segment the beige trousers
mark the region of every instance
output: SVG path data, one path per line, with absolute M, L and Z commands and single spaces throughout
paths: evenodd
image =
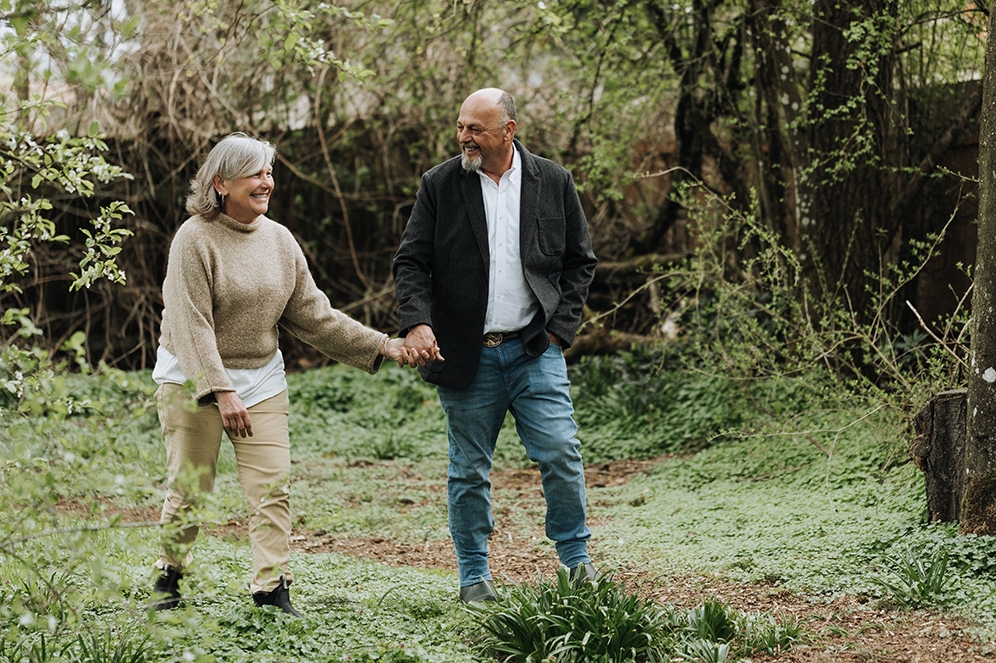
M 250 504 L 249 535 L 255 561 L 254 574 L 249 588 L 253 592 L 269 592 L 278 586 L 282 574 L 289 584 L 294 579 L 289 569 L 291 518 L 289 504 L 290 450 L 288 424 L 288 396 L 286 391 L 248 408 L 254 433 L 252 437 L 231 439 L 243 492 Z M 219 454 L 224 427 L 216 404 L 197 405 L 179 384 L 163 383 L 156 393 L 158 411 L 167 453 L 168 486 L 160 523 L 171 523 L 196 497 L 197 492 L 213 491 Z M 163 541 L 157 568 L 168 566 L 181 570 L 191 563 L 190 549 L 198 534 L 198 527 L 191 524 Z

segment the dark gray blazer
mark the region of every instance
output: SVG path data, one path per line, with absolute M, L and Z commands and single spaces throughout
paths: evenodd
M 474 381 L 480 357 L 488 298 L 489 262 L 488 231 L 479 174 L 465 172 L 457 156 L 424 173 L 415 203 L 393 263 L 401 334 L 420 324 L 431 325 L 445 362 L 433 362 L 419 370 L 426 381 L 452 388 L 465 388 Z M 522 166 L 520 221 L 520 253 L 526 281 L 541 306 L 535 318 L 521 331 L 525 350 L 530 356 L 540 356 L 549 346 L 547 330 L 557 335 L 568 347 L 574 341 L 596 264 L 587 224 L 570 171 L 548 160 L 531 154 L 516 140 Z

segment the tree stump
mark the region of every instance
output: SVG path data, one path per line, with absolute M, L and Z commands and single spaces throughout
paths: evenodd
M 955 522 L 959 520 L 962 496 L 966 488 L 965 453 L 967 437 L 967 389 L 958 389 L 938 393 L 923 410 L 916 415 L 914 421 L 916 436 L 910 447 L 910 454 L 914 462 L 925 474 L 927 503 L 930 522 Z

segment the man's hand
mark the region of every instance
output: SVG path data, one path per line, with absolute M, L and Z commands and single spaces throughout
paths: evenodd
M 224 427 L 230 438 L 244 438 L 253 436 L 251 420 L 247 410 L 241 398 L 237 396 L 236 392 L 215 392 L 215 399 L 221 415 Z
M 413 356 L 414 362 L 421 366 L 433 361 L 445 361 L 437 344 L 436 339 L 431 327 L 428 325 L 422 324 L 411 328 L 405 338 L 405 346 Z

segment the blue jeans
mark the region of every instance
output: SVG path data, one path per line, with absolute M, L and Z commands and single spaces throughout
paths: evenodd
M 552 344 L 542 356 L 533 358 L 525 354 L 521 340 L 512 340 L 493 348 L 483 347 L 478 371 L 473 384 L 464 390 L 437 386 L 440 401 L 446 413 L 449 446 L 448 493 L 449 526 L 458 559 L 460 587 L 470 585 L 492 578 L 488 563 L 488 539 L 494 527 L 490 496 L 490 475 L 495 444 L 507 411 L 511 412 L 528 457 L 539 465 L 547 505 L 546 536 L 555 542 L 560 562 L 569 568 L 589 561 L 587 542 L 591 535 L 586 523 L 586 499 L 583 468 L 569 388 L 566 365 L 561 348 Z

